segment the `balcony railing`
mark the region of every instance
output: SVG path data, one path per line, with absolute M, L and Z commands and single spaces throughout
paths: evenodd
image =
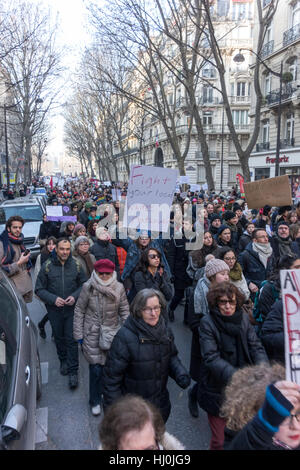
M 208 151 L 209 159 L 219 159 L 220 157 L 220 152 L 218 151 Z M 203 159 L 203 155 L 201 151 L 196 151 L 195 156 L 196 160 L 199 159 Z
M 284 32 L 283 37 L 283 46 L 285 46 L 293 42 L 300 37 L 300 24 L 297 24 L 288 30 Z
M 203 125 L 203 128 L 204 132 L 213 133 L 222 133 L 222 125 L 220 124 L 213 124 L 209 125 Z M 250 128 L 250 125 L 248 124 L 234 124 L 235 130 L 238 131 L 242 131 L 249 132 Z M 224 127 L 223 125 L 223 132 L 224 134 L 230 132 L 226 124 Z
M 240 104 L 242 103 L 249 104 L 250 100 L 250 96 L 230 96 L 231 104 L 236 104 L 234 103 Z
M 269 150 L 270 148 L 270 142 L 263 142 L 261 143 L 257 143 L 256 146 L 256 152 L 260 152 L 265 150 Z
M 137 147 L 133 148 L 130 148 L 126 150 L 123 152 L 117 153 L 119 154 L 114 154 L 113 156 L 114 158 L 118 158 L 124 156 L 129 156 L 127 155 L 138 153 L 140 149 Z
M 266 57 L 272 53 L 274 49 L 274 40 L 271 40 L 262 47 L 260 55 L 262 59 Z
M 293 138 L 290 138 L 286 139 L 282 139 L 280 142 L 280 147 L 281 149 L 290 147 L 294 147 L 295 145 L 295 139 Z
M 219 98 L 217 97 L 205 96 L 201 96 L 198 101 L 198 105 L 215 105 L 219 103 Z
M 284 101 L 290 99 L 295 92 L 298 91 L 296 87 L 289 83 L 282 87 L 281 100 L 282 101 Z M 267 102 L 269 106 L 273 104 L 275 104 L 279 102 L 280 96 L 280 89 L 275 89 L 270 92 L 266 97 Z

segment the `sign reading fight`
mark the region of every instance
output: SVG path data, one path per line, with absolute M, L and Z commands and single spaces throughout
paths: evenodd
M 281 278 L 281 283 L 283 307 L 284 326 L 285 344 L 285 355 L 286 379 L 300 384 L 300 272 L 299 268 L 294 270 L 283 270 L 280 272 Z
M 177 170 L 168 169 L 159 167 L 145 166 L 136 165 L 131 167 L 123 224 L 124 227 L 143 230 L 150 230 L 156 232 L 167 232 L 169 228 L 170 208 L 171 207 L 176 186 Z

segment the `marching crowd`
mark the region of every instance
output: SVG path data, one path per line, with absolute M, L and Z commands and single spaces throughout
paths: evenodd
M 55 222 L 44 216 L 39 235 L 41 250 L 32 273 L 32 263 L 23 243 L 22 229 L 25 221 L 17 215 L 9 218 L 0 239 L 1 266 L 26 302 L 32 302 L 33 292 L 45 305 L 48 314 L 38 323 L 40 337 L 46 338 L 45 323 L 50 322 L 60 364 L 60 373 L 67 376 L 70 389 L 78 387 L 78 351 L 80 347 L 89 365 L 89 403 L 93 414 L 97 416 L 105 412 L 99 429 L 102 449 L 182 449 L 182 445 L 164 430 L 171 408 L 167 384 L 169 376 L 183 389 L 188 389 L 187 408 L 193 417 L 199 417 L 199 407 L 206 411 L 212 435 L 209 449 L 300 449 L 300 386 L 285 380 L 283 312 L 280 283 L 280 269 L 300 269 L 300 201 L 293 207 L 272 208 L 266 205 L 259 210 L 248 210 L 244 200 L 234 190 L 227 196 L 201 192 L 195 193 L 175 194 L 173 207 L 170 213 L 170 237 L 152 236 L 152 232 L 138 231 L 137 238 L 121 236 L 122 224 L 120 208 L 126 197 L 126 184 L 121 189 L 121 201 L 114 200 L 111 188 L 85 183 L 68 183 L 63 189 L 56 187 L 48 188 L 48 205 L 66 205 L 75 221 Z M 192 331 L 189 371 L 182 365 L 171 329 L 180 304 L 184 305 L 183 321 Z M 203 245 L 200 249 L 192 249 L 193 242 L 204 226 Z

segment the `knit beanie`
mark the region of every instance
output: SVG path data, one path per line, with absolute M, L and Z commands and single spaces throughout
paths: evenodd
M 221 220 L 222 220 L 221 216 L 217 214 L 213 214 L 215 213 L 211 214 L 210 219 L 211 222 L 218 219 Z
M 218 230 L 217 232 L 217 236 L 218 238 L 220 234 L 225 230 L 229 229 L 229 227 L 225 225 L 221 225 Z
M 82 224 L 76 224 L 75 229 L 74 227 L 74 232 L 73 232 L 76 237 L 77 232 L 80 230 L 85 229 L 85 226 Z
M 223 271 L 227 270 L 229 273 L 230 269 L 229 267 L 225 262 L 225 261 L 217 259 L 212 259 L 206 263 L 204 271 L 207 278 L 211 278 L 214 275 L 222 271 Z
M 84 243 L 85 242 L 89 243 L 89 241 L 87 237 L 85 236 L 80 236 L 75 240 L 74 247 L 77 249 L 80 243 Z
M 227 221 L 231 219 L 236 217 L 235 213 L 233 211 L 229 210 L 225 211 L 225 212 L 223 216 L 224 220 Z

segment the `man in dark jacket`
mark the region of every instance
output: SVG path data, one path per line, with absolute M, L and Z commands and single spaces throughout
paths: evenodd
M 267 279 L 267 275 L 269 271 L 270 261 L 273 250 L 269 242 L 268 236 L 265 230 L 256 228 L 252 234 L 252 242 L 248 244 L 246 248 L 239 256 L 239 262 L 241 266 L 250 291 L 252 300 L 254 300 L 255 294 L 260 288 L 262 282 Z
M 78 383 L 78 344 L 73 338 L 73 320 L 75 303 L 79 296 L 83 283 L 87 280 L 84 272 L 79 262 L 72 258 L 71 253 L 71 244 L 69 240 L 65 239 L 59 239 L 55 251 L 54 256 L 49 258 L 42 266 L 37 278 L 35 290 L 36 295 L 45 303 L 52 329 L 57 349 L 58 356 L 61 363 L 60 371 L 62 375 L 69 375 L 69 387 L 72 389 L 77 387 Z
M 297 254 L 294 248 L 292 239 L 290 236 L 289 226 L 287 222 L 282 221 L 277 224 L 276 229 L 276 234 L 274 234 L 270 241 L 273 251 L 271 262 L 272 270 L 277 264 L 279 259 L 283 256 L 292 256 L 295 254 Z
M 250 222 L 248 222 L 246 226 L 245 230 L 239 240 L 239 252 L 240 252 L 244 251 L 246 247 L 252 240 L 252 234 L 255 228 L 255 227 L 254 223 Z

